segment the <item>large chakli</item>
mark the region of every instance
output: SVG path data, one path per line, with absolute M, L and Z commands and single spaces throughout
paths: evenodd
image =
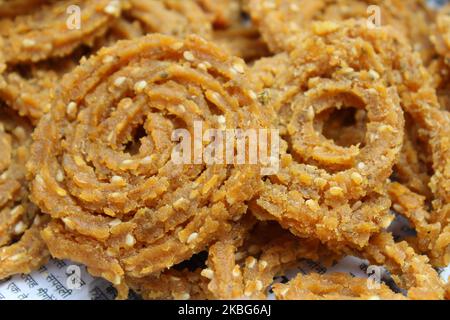
M 400 251 L 407 250 L 411 254 L 415 251 L 404 244 L 395 244 L 383 230 L 390 224 L 390 200 L 386 193 L 393 167 L 398 159 L 403 139 L 403 112 L 411 116 L 427 139 L 434 174 L 430 183 L 434 206 L 430 212 L 418 211 L 417 216 L 397 205 L 393 207 L 411 220 L 419 231 L 419 251 L 428 254 L 436 265 L 446 265 L 448 246 L 446 213 L 448 209 L 448 178 L 446 169 L 448 165 L 448 117 L 439 107 L 429 76 L 418 57 L 412 53 L 402 36 L 389 28 L 369 28 L 364 21 L 350 21 L 345 23 L 319 22 L 312 24 L 311 29 L 298 34 L 296 50 L 257 62 L 252 73 L 256 90 L 267 104 L 271 104 L 278 113 L 278 123 L 286 143 L 286 153 L 282 158 L 282 168 L 278 174 L 266 180 L 266 187 L 252 208 L 260 219 L 277 221 L 300 237 L 317 237 L 333 250 L 349 252 L 356 250 L 372 261 L 378 260 L 371 247 L 396 247 Z M 366 109 L 368 119 L 363 141 L 358 145 L 343 147 L 324 137 L 321 131 L 327 110 L 334 107 L 343 108 L 350 107 Z M 426 267 L 427 257 L 421 257 L 422 265 L 431 274 L 435 287 L 439 287 L 439 280 L 430 266 Z M 410 290 L 410 297 L 417 297 L 426 292 L 433 297 L 433 290 Z M 394 197 L 395 189 L 390 187 L 390 196 Z M 396 259 L 386 250 L 383 255 Z
M 260 166 L 251 164 L 175 164 L 170 156 L 178 144 L 171 139 L 175 129 L 187 129 L 193 137 L 196 123 L 202 122 L 203 129 L 256 129 L 268 127 L 254 93 L 248 87 L 245 62 L 238 58 L 231 58 L 213 45 L 195 36 L 189 37 L 184 41 L 161 35 L 150 35 L 139 40 L 118 42 L 115 46 L 102 50 L 64 78 L 50 114 L 44 117 L 35 131 L 30 168 L 34 178 L 32 184 L 32 200 L 55 219 L 43 232 L 43 236 L 53 256 L 81 262 L 87 265 L 91 273 L 108 279 L 121 289 L 125 289 L 124 276 L 141 277 L 164 270 L 191 257 L 228 232 L 233 222 L 239 220 L 247 209 L 246 202 L 251 199 L 260 188 Z

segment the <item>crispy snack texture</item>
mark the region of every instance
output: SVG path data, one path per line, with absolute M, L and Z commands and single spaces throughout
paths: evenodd
M 127 299 L 131 289 L 145 299 L 180 299 L 382 300 L 429 300 L 450 299 L 450 284 L 437 271 L 450 266 L 450 4 L 433 9 L 423 0 L 0 0 L 0 281 L 17 274 L 33 272 L 51 259 L 66 259 L 85 265 L 90 274 L 113 283 L 119 299 Z M 351 255 L 384 272 L 380 282 L 327 270 Z

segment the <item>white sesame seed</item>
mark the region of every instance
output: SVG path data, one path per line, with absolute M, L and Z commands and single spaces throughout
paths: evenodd
M 41 219 L 39 215 L 35 216 L 33 223 L 35 225 L 40 225 L 41 221 Z
M 368 73 L 369 73 L 369 77 L 373 80 L 377 80 L 381 77 L 380 76 L 376 71 L 371 69 Z
M 113 0 L 108 3 L 108 5 L 104 8 L 104 12 L 110 15 L 117 17 L 120 15 L 121 9 L 120 5 L 120 1 L 116 0 Z
M 192 52 L 188 51 L 186 51 L 183 53 L 183 57 L 188 61 L 194 61 L 195 59 L 194 54 L 193 56 Z
M 26 138 L 26 133 L 24 129 L 25 128 L 20 127 L 16 127 L 13 131 L 13 133 L 15 136 L 21 140 L 27 139 Z
M 12 261 L 16 261 L 20 259 L 22 256 L 23 258 L 23 254 L 21 253 L 14 255 L 8 258 L 8 260 Z
M 351 178 L 354 183 L 358 185 L 360 185 L 362 183 L 363 179 L 361 175 L 357 172 L 353 172 L 351 175 Z
M 365 163 L 363 162 L 361 162 L 357 164 L 357 168 L 360 170 L 364 170 L 366 167 Z
M 0 175 L 0 180 L 4 181 L 8 178 L 9 174 L 8 172 L 5 172 Z
M 257 280 L 256 283 L 256 288 L 259 292 L 260 291 L 263 289 L 263 282 L 261 280 Z
M 119 219 L 115 219 L 111 221 L 107 224 L 111 227 L 114 227 L 121 224 L 123 222 Z
M 180 300 L 189 300 L 190 298 L 190 294 L 188 293 L 184 293 L 179 296 Z
M 64 180 L 64 172 L 63 174 L 62 170 L 58 170 L 56 176 L 56 180 L 59 182 L 63 182 Z
M 36 45 L 36 41 L 32 39 L 25 39 L 22 41 L 22 45 L 26 48 L 32 47 Z
M 351 67 L 346 67 L 341 70 L 344 74 L 350 74 L 354 72 L 355 70 Z
M 24 221 L 21 221 L 15 225 L 14 229 L 14 233 L 17 234 L 22 234 L 26 229 L 26 225 L 22 222 Z
M 393 207 L 394 210 L 399 213 L 403 213 L 403 208 L 398 204 L 394 204 Z
M 257 94 L 252 90 L 250 90 L 249 93 L 250 98 L 254 100 L 258 99 L 257 98 Z
M 134 160 L 128 159 L 123 161 L 122 160 L 122 165 L 126 166 L 130 165 L 134 163 Z
M 67 192 L 63 189 L 59 187 L 56 188 L 56 192 L 59 196 L 63 197 L 67 196 Z
M 184 204 L 188 203 L 188 199 L 187 201 L 184 197 L 182 197 L 178 199 L 173 203 L 173 207 L 176 209 L 182 208 L 183 204 Z
M 259 266 L 261 270 L 264 270 L 268 265 L 267 261 L 263 260 L 262 260 L 259 262 Z
M 353 211 L 355 211 L 359 209 L 360 207 L 361 209 L 362 203 L 361 201 L 358 201 L 354 203 L 351 208 L 352 208 Z
M 207 71 L 208 69 L 208 68 L 205 63 L 201 62 L 203 63 L 200 63 L 198 64 L 198 68 L 204 71 Z
M 136 241 L 133 235 L 129 234 L 127 234 L 126 237 L 125 241 L 126 245 L 130 247 L 135 246 L 133 245 L 137 242 Z
M 114 57 L 112 56 L 107 55 L 107 56 L 104 57 L 102 61 L 105 64 L 112 63 L 114 61 Z
M 73 229 L 73 221 L 69 218 L 62 218 L 62 220 L 67 227 L 71 229 Z
M 114 199 L 117 200 L 122 198 L 122 193 L 118 192 L 113 192 L 110 194 L 110 198 L 114 200 Z M 115 216 L 114 212 L 112 210 L 108 211 L 110 212 L 109 215 Z
M 218 123 L 223 124 L 227 123 L 226 122 L 226 118 L 225 117 L 221 115 L 222 116 L 218 116 L 217 119 Z
M 330 188 L 330 194 L 334 196 L 342 196 L 344 192 L 344 190 L 340 187 L 334 186 Z
M 312 199 L 309 199 L 305 201 L 305 203 L 308 207 L 310 209 L 315 212 L 319 210 L 320 208 L 319 204 L 317 203 L 318 202 Z
M 256 260 L 254 257 L 249 257 L 247 266 L 249 267 L 247 268 L 253 268 L 255 265 L 257 261 Z
M 208 268 L 201 270 L 201 275 L 206 278 L 212 280 L 214 276 L 214 271 Z
M 379 132 L 388 132 L 395 133 L 396 131 L 392 126 L 388 125 L 381 125 L 378 129 Z
M 84 166 L 85 165 L 85 161 L 83 159 L 80 155 L 76 155 L 72 157 L 74 158 L 73 159 L 76 164 L 76 165 L 80 166 Z
M 196 240 L 198 237 L 198 233 L 195 232 L 190 235 L 189 236 L 187 239 L 187 243 L 189 244 Z
M 44 185 L 44 181 L 41 175 L 37 174 L 35 178 L 38 184 L 43 185 Z
M 67 115 L 71 117 L 75 117 L 77 112 L 77 104 L 75 102 L 71 102 L 67 105 L 66 109 Z
M 141 164 L 146 165 L 151 164 L 153 159 L 152 158 L 151 156 L 147 156 L 142 159 L 140 161 Z
M 314 179 L 314 183 L 320 187 L 321 188 L 322 188 L 327 184 L 327 180 L 326 180 L 322 178 L 318 177 L 319 178 Z
M 113 176 L 111 179 L 111 183 L 119 185 L 126 184 L 126 182 L 123 177 L 117 176 Z
M 311 106 L 308 108 L 307 115 L 308 120 L 310 120 L 310 121 L 314 119 L 315 115 L 315 112 L 313 106 Z
M 233 69 L 237 72 L 243 74 L 245 70 L 243 65 L 239 63 L 235 63 L 234 65 L 233 63 Z
M 238 265 L 236 265 L 233 269 L 232 273 L 233 277 L 238 277 L 242 274 L 241 273 L 240 269 Z
M 123 85 L 127 79 L 126 77 L 122 76 L 117 78 L 116 78 L 114 82 L 114 86 L 119 87 Z
M 137 82 L 134 87 L 134 90 L 138 93 L 142 92 L 147 86 L 149 84 L 144 80 L 140 80 L 142 81 Z
M 292 11 L 297 12 L 299 11 L 299 8 L 297 4 L 293 3 L 290 5 L 290 8 Z
M 11 210 L 10 215 L 13 216 L 17 215 L 18 214 L 24 210 L 24 207 L 21 205 L 19 205 L 17 206 Z

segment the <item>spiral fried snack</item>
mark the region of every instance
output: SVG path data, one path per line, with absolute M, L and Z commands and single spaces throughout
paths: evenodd
M 367 279 L 353 277 L 348 274 L 340 273 L 335 273 L 322 275 L 314 274 L 302 275 L 301 273 L 287 284 L 275 284 L 273 290 L 277 299 L 282 300 L 373 300 L 402 300 L 407 299 L 401 294 L 397 294 L 384 284 L 379 284 L 379 286 L 373 288 L 369 288 Z
M 207 166 L 183 152 L 184 162 L 177 164 L 170 156 L 181 147 L 171 136 L 176 128 L 193 137 L 196 123 L 202 121 L 204 132 L 208 129 L 239 128 L 243 130 L 267 127 L 259 105 L 247 86 L 246 67 L 242 60 L 230 57 L 211 44 L 193 35 L 185 41 L 162 35 L 150 35 L 133 41 L 119 41 L 115 46 L 102 50 L 65 77 L 58 92 L 51 113 L 42 119 L 34 134 L 35 141 L 29 168 L 34 178 L 32 184 L 32 200 L 55 219 L 42 234 L 54 257 L 71 259 L 86 264 L 92 274 L 104 277 L 118 286 L 123 285 L 124 275 L 139 278 L 159 272 L 191 257 L 228 232 L 232 222 L 240 219 L 247 209 L 246 201 L 250 200 L 260 188 L 260 165 L 214 163 Z
M 28 200 L 29 190 L 25 177 L 26 173 L 25 164 L 28 159 L 31 140 L 31 126 L 3 106 L 0 106 L 0 148 L 1 154 L 0 169 L 1 173 L 0 180 L 0 279 L 19 273 L 27 273 L 32 271 L 47 262 L 49 254 L 44 243 L 39 234 L 45 223 L 45 219 L 41 218 L 37 207 Z
M 426 145 L 427 160 L 432 165 L 423 174 L 427 174 L 430 169 L 434 171 L 429 184 L 433 198 L 433 207 L 429 223 L 439 223 L 442 231 L 448 224 L 449 182 L 448 164 L 450 157 L 449 138 L 449 119 L 447 113 L 440 109 L 430 76 L 423 66 L 419 57 L 413 53 L 403 37 L 390 28 L 368 28 L 364 22 L 350 21 L 345 23 L 317 22 L 312 25 L 310 33 L 304 33 L 300 36 L 298 48 L 289 55 L 281 54 L 255 65 L 256 70 L 253 76 L 262 77 L 260 81 L 256 81 L 256 91 L 265 93 L 265 97 L 279 114 L 280 123 L 290 144 L 288 150 L 294 150 L 294 164 L 297 157 L 314 165 L 320 160 L 323 168 L 339 169 L 336 165 L 345 166 L 346 162 L 357 149 L 353 147 L 339 157 L 330 158 L 320 157 L 320 152 L 327 149 L 316 147 L 318 142 L 323 141 L 323 137 L 311 134 L 312 122 L 317 116 L 317 108 L 327 100 L 325 94 L 319 95 L 309 88 L 323 87 L 334 80 L 318 78 L 328 74 L 327 78 L 348 79 L 347 84 L 362 83 L 365 78 L 371 85 L 380 81 L 389 86 L 395 86 L 400 96 L 400 104 L 403 110 L 413 122 Z M 388 155 L 380 153 L 371 156 L 368 163 L 364 161 L 354 176 L 354 181 L 360 181 L 359 176 L 363 176 L 375 161 L 379 166 L 381 158 L 385 171 L 381 174 L 368 175 L 370 184 L 364 186 L 364 191 L 368 192 L 377 186 L 383 188 L 384 182 L 397 159 L 398 153 Z M 427 252 L 436 264 L 444 266 L 448 248 L 447 231 L 443 230 L 440 240 L 434 239 Z M 288 212 L 282 197 L 292 183 L 285 179 L 281 188 L 269 195 L 278 205 L 271 208 L 275 212 L 281 208 L 281 212 Z M 397 147 L 402 146 L 398 141 L 403 130 L 398 121 L 391 117 L 394 126 L 384 124 L 381 131 L 394 129 L 390 143 L 397 141 Z M 369 139 L 384 140 L 368 122 L 365 143 L 365 148 L 372 143 Z M 358 199 L 350 194 L 356 189 L 337 185 L 351 195 L 347 199 Z M 292 159 L 287 157 L 286 168 L 293 170 Z M 412 162 L 410 171 L 416 172 L 421 168 Z M 397 148 L 391 146 L 385 146 L 388 154 Z M 309 205 L 319 211 L 315 203 L 310 201 Z M 277 69 L 288 70 L 288 73 L 278 73 Z M 274 202 L 269 201 L 265 206 L 269 209 Z M 281 178 L 276 180 L 275 186 L 280 185 Z M 334 189 L 336 195 L 340 194 L 342 190 Z M 308 148 L 308 144 L 313 141 L 317 143 Z M 347 104 L 337 100 L 338 106 Z M 322 100 L 314 100 L 315 96 L 322 97 Z M 406 160 L 400 165 L 410 165 Z M 303 96 L 297 97 L 299 93 L 307 93 Z M 400 113 L 396 118 L 403 118 Z M 282 67 L 276 68 L 277 63 Z M 387 101 L 384 105 L 392 104 Z
M 385 87 L 382 82 L 371 79 L 371 73 L 367 71 L 353 72 L 351 78 L 345 71 L 345 54 L 336 51 L 336 60 L 321 59 L 316 61 L 314 57 L 321 57 L 316 51 L 304 51 L 313 60 L 304 65 L 312 68 L 315 61 L 319 67 L 312 71 L 285 67 L 280 68 L 291 71 L 281 77 L 270 72 L 271 66 L 281 63 L 288 57 L 284 55 L 277 56 L 274 63 L 260 69 L 263 83 L 270 84 L 273 80 L 280 85 L 280 90 L 272 87 L 273 97 L 267 92 L 268 99 L 278 113 L 279 123 L 287 143 L 286 154 L 282 155 L 280 172 L 266 180 L 264 189 L 252 208 L 261 219 L 275 220 L 301 237 L 317 237 L 322 241 L 336 247 L 349 245 L 363 248 L 368 242 L 371 235 L 388 226 L 394 217 L 389 212 L 390 202 L 384 191 L 385 182 L 391 173 L 402 143 L 403 121 L 402 113 L 394 90 Z M 343 147 L 324 137 L 319 131 L 321 118 L 335 108 L 353 107 L 367 112 L 367 131 L 362 145 Z
M 181 37 L 191 34 L 196 34 L 205 38 L 211 38 L 212 34 L 212 19 L 195 0 L 186 0 L 182 1 L 176 0 L 129 0 L 130 7 L 126 10 L 125 15 L 140 22 L 146 32 L 150 33 L 154 32 L 169 35 Z
M 92 44 L 95 39 L 105 33 L 110 25 L 117 19 L 121 12 L 122 2 L 118 0 L 106 0 L 94 1 L 79 0 L 75 1 L 56 1 L 41 7 L 29 14 L 18 16 L 12 19 L 0 19 L 0 34 L 4 39 L 2 47 L 6 62 L 11 64 L 35 62 L 54 57 L 61 57 L 69 54 L 82 44 Z M 70 17 L 67 12 L 68 8 L 78 8 L 74 15 L 79 11 L 80 17 Z
M 415 46 L 415 50 L 421 53 L 423 59 L 427 63 L 431 60 L 435 52 L 433 47 L 429 40 L 430 26 L 433 20 L 433 14 L 427 7 L 425 2 L 421 0 L 412 0 L 408 1 L 400 0 L 385 1 L 381 0 L 324 0 L 320 1 L 314 0 L 271 0 L 267 1 L 249 0 L 249 9 L 251 16 L 260 29 L 270 48 L 276 52 L 293 49 L 296 45 L 295 35 L 314 21 L 342 21 L 353 18 L 358 19 L 365 19 L 375 27 L 390 25 L 408 37 Z

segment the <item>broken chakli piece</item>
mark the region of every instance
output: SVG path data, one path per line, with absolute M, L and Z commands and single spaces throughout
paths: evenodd
M 19 273 L 28 273 L 38 268 L 46 263 L 50 256 L 45 244 L 40 236 L 40 232 L 46 224 L 47 218 L 42 216 L 38 208 L 28 199 L 29 193 L 28 184 L 26 178 L 26 163 L 30 155 L 31 137 L 32 128 L 26 119 L 22 119 L 9 110 L 4 105 L 0 105 L 0 148 L 1 152 L 0 173 L 0 280 Z
M 172 130 L 184 129 L 193 134 L 195 122 L 202 121 L 204 130 L 229 128 L 250 129 L 266 128 L 260 107 L 247 86 L 245 62 L 222 53 L 217 47 L 195 36 L 189 37 L 184 41 L 160 35 L 151 35 L 137 40 L 120 42 L 108 49 L 103 49 L 64 78 L 51 112 L 42 119 L 34 134 L 35 141 L 29 166 L 34 178 L 32 184 L 32 200 L 54 219 L 42 233 L 52 255 L 84 263 L 93 275 L 101 276 L 115 284 L 119 290 L 119 296 L 123 298 L 127 291 L 125 276 L 139 278 L 162 271 L 191 257 L 228 232 L 247 210 L 246 202 L 251 199 L 260 187 L 260 169 L 258 165 L 191 164 L 175 164 L 171 158 L 172 149 L 178 145 L 172 141 Z

